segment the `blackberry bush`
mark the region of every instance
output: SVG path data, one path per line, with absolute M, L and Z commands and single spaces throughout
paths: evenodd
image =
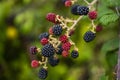
M 42 49 L 35 47 L 31 47 L 30 50 L 32 54 L 40 53 L 41 55 L 41 59 L 43 59 L 38 61 L 36 60 L 31 62 L 31 66 L 36 68 L 37 67 L 41 66 L 41 69 L 39 71 L 39 78 L 43 79 L 47 78 L 48 73 L 47 68 L 47 64 L 48 62 L 51 66 L 55 66 L 58 65 L 59 62 L 58 55 L 65 57 L 69 57 L 70 48 L 72 47 L 73 49 L 71 53 L 71 57 L 73 58 L 77 58 L 79 55 L 78 49 L 74 42 L 71 40 L 71 36 L 75 31 L 76 28 L 75 27 L 80 20 L 85 16 L 88 15 L 89 19 L 90 17 L 92 28 L 91 26 L 90 30 L 85 33 L 83 39 L 86 41 L 84 42 L 89 42 L 93 40 L 95 37 L 96 29 L 97 29 L 95 24 L 93 20 L 97 18 L 97 13 L 90 11 L 93 11 L 93 6 L 97 1 L 98 0 L 94 0 L 90 3 L 89 3 L 85 0 L 84 1 L 89 5 L 87 6 L 81 6 L 74 3 L 78 0 L 63 0 L 63 3 L 68 7 L 72 6 L 71 9 L 71 13 L 74 15 L 79 15 L 78 18 L 79 19 L 73 20 L 74 19 L 64 18 L 64 17 L 54 13 L 48 13 L 46 17 L 47 20 L 53 23 L 53 27 L 50 27 L 48 31 L 50 33 L 46 32 L 39 35 L 39 39 L 43 47 L 42 48 Z M 69 23 L 73 25 L 68 25 Z

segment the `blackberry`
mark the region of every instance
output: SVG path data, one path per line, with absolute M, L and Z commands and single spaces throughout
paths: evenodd
M 87 15 L 89 11 L 89 8 L 85 6 L 79 6 L 78 5 L 77 10 L 78 15 Z
M 44 38 L 48 38 L 49 36 L 50 35 L 46 32 L 43 33 L 39 35 L 39 40 L 43 39 Z
M 30 52 L 33 56 L 34 55 L 39 51 L 37 51 L 37 47 L 36 46 L 32 46 L 31 48 L 30 46 Z
M 77 15 L 87 15 L 89 11 L 89 8 L 85 6 L 75 5 L 73 7 L 72 5 L 71 12 L 72 14 Z
M 59 59 L 55 57 L 51 56 L 53 57 L 49 57 L 48 60 L 49 64 L 54 67 L 54 66 L 58 65 L 59 61 Z
M 95 40 L 93 39 L 97 36 L 94 35 L 96 34 L 91 31 L 87 31 L 84 35 L 83 39 L 87 42 L 89 42 L 93 40 Z
M 79 55 L 78 51 L 74 50 L 71 52 L 71 57 L 73 58 L 77 58 Z
M 61 55 L 63 50 L 61 45 L 59 46 L 58 47 L 58 52 L 57 50 L 56 54 Z
M 53 56 L 55 51 L 54 47 L 50 44 L 46 44 L 45 47 L 44 45 L 41 51 L 41 54 L 46 57 L 48 57 Z
M 71 13 L 75 15 L 78 15 L 77 11 L 77 7 L 80 5 L 73 5 L 71 8 Z
M 57 36 L 61 35 L 62 31 L 62 27 L 58 24 L 57 24 L 53 26 L 53 34 Z
M 46 69 L 42 68 L 40 69 L 38 74 L 39 78 L 43 79 L 47 78 L 48 72 Z

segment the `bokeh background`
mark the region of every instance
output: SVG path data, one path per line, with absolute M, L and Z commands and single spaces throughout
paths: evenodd
M 36 57 L 30 54 L 29 51 L 29 47 L 33 45 L 38 47 L 42 47 L 38 39 L 39 34 L 43 32 L 47 32 L 49 28 L 50 27 L 54 25 L 52 23 L 47 21 L 45 17 L 47 13 L 52 12 L 53 12 L 60 15 L 74 19 L 75 19 L 79 16 L 72 15 L 70 11 L 70 8 L 66 8 L 62 2 L 61 0 L 0 0 L 0 80 L 39 80 L 38 75 L 39 68 L 35 69 L 31 68 L 31 60 L 36 59 Z M 120 4 L 120 0 L 99 0 L 99 1 L 95 7 L 97 8 L 98 12 L 98 18 L 95 22 L 103 26 L 103 30 L 100 32 L 96 33 L 96 37 L 95 40 L 89 43 L 85 43 L 83 40 L 83 36 L 86 31 L 88 30 L 91 25 L 89 20 L 88 17 L 84 17 L 79 23 L 76 27 L 77 27 L 75 33 L 72 37 L 72 39 L 76 44 L 79 49 L 79 53 L 80 53 L 79 57 L 77 59 L 73 59 L 69 57 L 68 58 L 64 58 L 60 57 L 60 62 L 58 66 L 54 67 L 49 66 L 48 71 L 48 76 L 46 80 L 115 80 L 116 76 L 115 72 L 116 72 L 117 59 L 117 55 L 119 46 L 119 38 L 118 38 L 120 23 L 120 17 L 117 12 L 116 7 L 119 12 L 120 8 L 119 6 Z M 82 0 L 78 0 L 79 5 L 86 5 L 84 1 Z M 89 0 L 87 1 L 91 1 L 93 0 Z

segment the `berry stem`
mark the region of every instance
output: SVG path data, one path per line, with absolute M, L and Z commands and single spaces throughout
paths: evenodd
M 90 3 L 86 0 L 84 0 L 85 3 L 89 5 Z
M 94 23 L 94 20 L 91 20 L 92 26 L 92 30 L 95 34 L 96 32 L 95 33 L 96 26 Z

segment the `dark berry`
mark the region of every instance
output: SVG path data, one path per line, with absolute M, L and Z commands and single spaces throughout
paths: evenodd
M 53 57 L 49 57 L 48 61 L 50 65 L 54 67 L 54 66 L 58 65 L 59 61 L 59 59 L 55 57 L 51 56 Z
M 56 54 L 61 55 L 63 50 L 61 45 L 59 46 L 58 47 L 58 51 L 56 51 Z
M 43 33 L 39 35 L 39 40 L 44 39 L 42 38 L 47 38 L 48 39 L 49 38 L 49 34 L 46 32 Z
M 48 57 L 53 56 L 55 51 L 54 47 L 50 44 L 46 44 L 45 47 L 44 45 L 41 51 L 41 54 L 46 57 Z
M 71 13 L 75 15 L 78 15 L 77 8 L 79 5 L 73 5 L 71 8 Z
M 72 1 L 71 0 L 67 0 L 66 2 L 65 0 L 65 5 L 66 7 L 70 7 L 72 5 Z
M 71 44 L 70 42 L 65 42 L 67 43 L 62 44 L 62 49 L 66 51 L 70 50 Z
M 53 34 L 56 36 L 60 36 L 62 32 L 63 31 L 61 26 L 58 24 L 57 24 L 53 26 Z
M 63 43 L 67 42 L 68 41 L 68 37 L 65 35 L 61 35 L 59 38 L 59 40 Z
M 78 5 L 77 10 L 78 15 L 87 15 L 89 11 L 89 8 L 85 6 L 79 6 Z
M 79 55 L 78 51 L 74 50 L 71 52 L 71 57 L 73 58 L 77 58 Z
M 95 28 L 96 32 L 99 32 L 103 30 L 103 27 L 99 25 L 95 27 L 97 28 L 96 29 Z
M 83 40 L 84 38 L 85 42 L 89 42 L 93 40 L 95 40 L 93 39 L 97 36 L 94 35 L 96 34 L 91 31 L 87 31 L 84 35 Z
M 39 65 L 39 61 L 35 60 L 34 59 L 31 63 L 31 65 L 34 69 L 35 68 L 39 67 L 40 63 Z
M 30 46 L 30 53 L 34 55 L 38 52 L 37 49 L 37 47 L 36 46 L 32 46 L 31 48 Z
M 72 29 L 71 31 L 70 29 L 69 36 L 72 36 L 73 35 L 75 31 Z
M 69 52 L 67 51 L 63 51 L 62 54 L 63 57 L 68 57 L 69 56 Z
M 44 45 L 48 43 L 48 39 L 46 38 L 42 38 L 44 39 L 40 39 L 42 40 L 40 41 L 42 45 Z
M 47 78 L 48 72 L 46 69 L 42 68 L 40 69 L 38 74 L 39 78 L 43 79 Z
M 92 20 L 97 18 L 97 12 L 96 11 L 92 11 L 88 13 L 89 18 L 92 19 Z
M 87 15 L 89 11 L 89 8 L 85 6 L 75 5 L 73 6 L 72 6 L 71 10 L 72 14 L 77 15 Z
M 51 22 L 56 23 L 56 14 L 53 13 L 49 13 L 46 15 L 46 19 Z

